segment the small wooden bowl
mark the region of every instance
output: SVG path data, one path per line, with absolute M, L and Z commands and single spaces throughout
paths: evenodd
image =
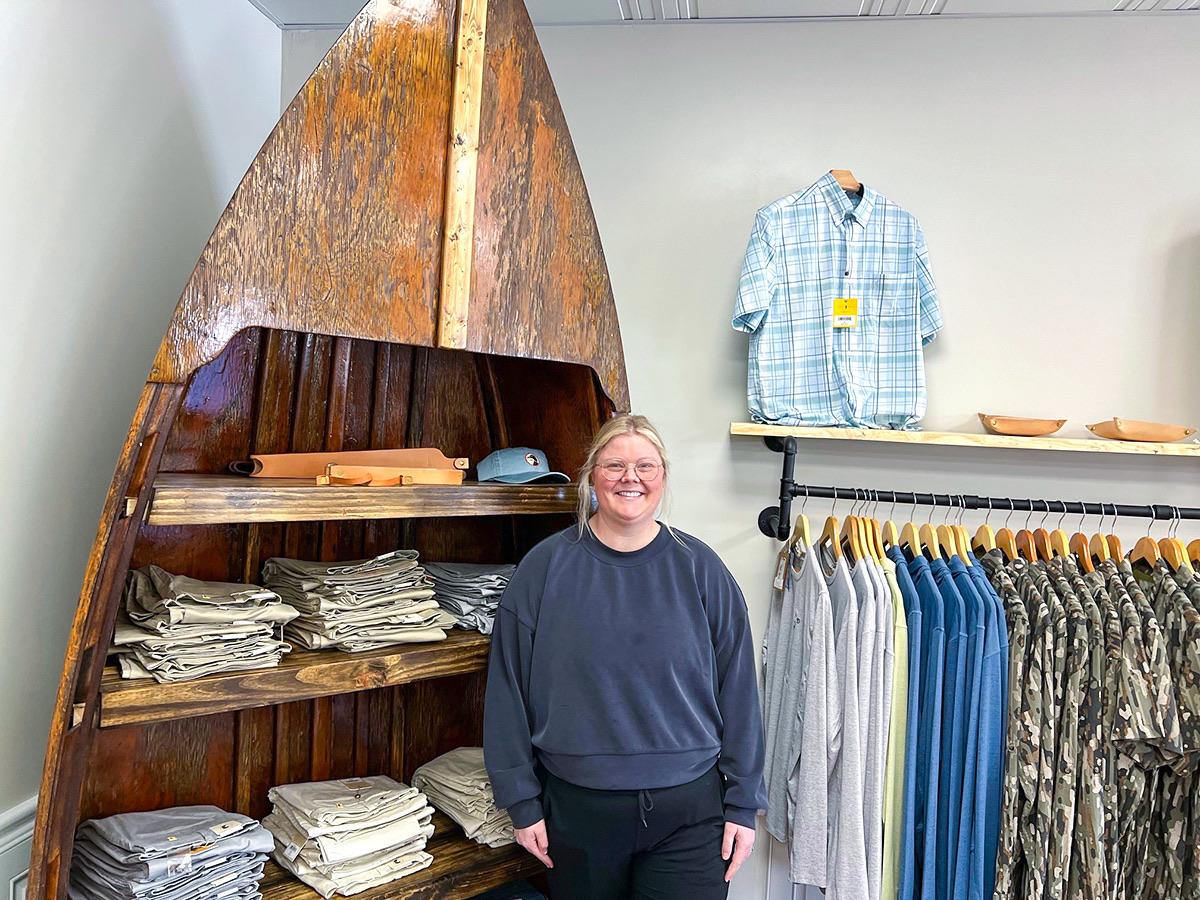
M 1088 425 L 1088 430 L 1099 437 L 1107 439 L 1129 441 L 1168 443 L 1178 441 L 1195 433 L 1196 429 L 1184 426 L 1115 418 Z
M 977 413 L 986 430 L 993 434 L 1031 437 L 1048 435 L 1058 431 L 1064 424 L 1067 419 L 1041 419 L 993 415 L 982 413 Z

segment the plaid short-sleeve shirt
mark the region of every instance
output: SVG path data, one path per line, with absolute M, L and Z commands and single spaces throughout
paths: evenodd
M 914 430 L 919 427 L 927 402 L 922 348 L 942 329 L 942 319 L 922 231 L 914 216 L 865 185 L 861 197 L 848 195 L 829 173 L 807 188 L 759 209 L 746 253 L 732 322 L 734 329 L 749 333 L 748 402 L 752 418 L 758 422 L 786 425 L 841 426 Z M 833 328 L 833 305 L 836 298 L 857 298 L 857 327 Z

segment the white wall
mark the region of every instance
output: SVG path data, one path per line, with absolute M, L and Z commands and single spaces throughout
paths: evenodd
M 919 215 L 928 239 L 947 326 L 929 354 L 929 429 L 980 431 L 976 411 L 1071 417 L 1063 434 L 1086 435 L 1081 424 L 1116 415 L 1200 425 L 1200 106 L 1194 88 L 1200 17 L 603 27 L 543 27 L 538 34 L 563 104 L 597 217 L 616 294 L 634 405 L 661 425 L 675 459 L 673 522 L 712 543 L 746 590 L 756 637 L 762 640 L 774 543 L 757 532 L 756 516 L 778 490 L 780 459 L 755 439 L 728 437 L 729 421 L 745 419 L 746 338 L 728 327 L 741 260 L 756 208 L 837 168 L 846 168 Z M 1200 506 L 1200 468 L 1191 460 L 860 445 L 802 442 L 796 477 L 811 484 Z M 759 846 L 730 896 L 764 897 L 768 837 L 760 831 Z M 789 896 L 783 852 L 775 851 L 769 897 Z M 829 505 L 813 500 L 807 510 L 819 529 Z
M 281 85 L 281 111 L 286 108 L 341 34 L 343 30 L 325 28 L 321 29 L 287 29 L 280 32 L 282 40 L 282 55 L 280 79 Z
M 103 4 L 57 0 L 8 0 L 0 34 L 0 120 L 6 124 L 0 147 L 0 267 L 5 325 L 0 331 L 0 419 L 6 431 L 0 451 L 0 471 L 5 472 L 5 515 L 0 518 L 0 631 L 5 637 L 0 676 L 0 812 L 38 791 L 47 728 L 83 572 L 105 492 L 140 389 L 173 308 L 219 213 L 279 114 L 280 37 L 277 29 L 245 0 L 107 0 Z

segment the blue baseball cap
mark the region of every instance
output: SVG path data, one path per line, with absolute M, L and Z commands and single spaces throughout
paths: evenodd
M 493 452 L 479 462 L 477 466 L 478 478 L 479 482 L 497 482 L 509 484 L 523 484 L 536 482 L 566 484 L 571 480 L 566 474 L 550 470 L 546 456 L 541 450 L 525 447 L 510 447 Z

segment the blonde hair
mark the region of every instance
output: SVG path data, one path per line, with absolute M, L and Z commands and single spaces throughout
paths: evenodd
M 679 540 L 666 522 L 666 510 L 669 504 L 669 483 L 668 478 L 670 467 L 663 439 L 653 424 L 644 416 L 636 414 L 621 414 L 605 422 L 592 438 L 584 464 L 579 471 L 577 483 L 578 491 L 577 517 L 579 537 L 583 536 L 584 530 L 590 530 L 588 522 L 592 509 L 592 476 L 599 454 L 610 441 L 622 435 L 638 435 L 649 441 L 657 450 L 663 465 L 663 495 L 660 507 L 664 526 Z

